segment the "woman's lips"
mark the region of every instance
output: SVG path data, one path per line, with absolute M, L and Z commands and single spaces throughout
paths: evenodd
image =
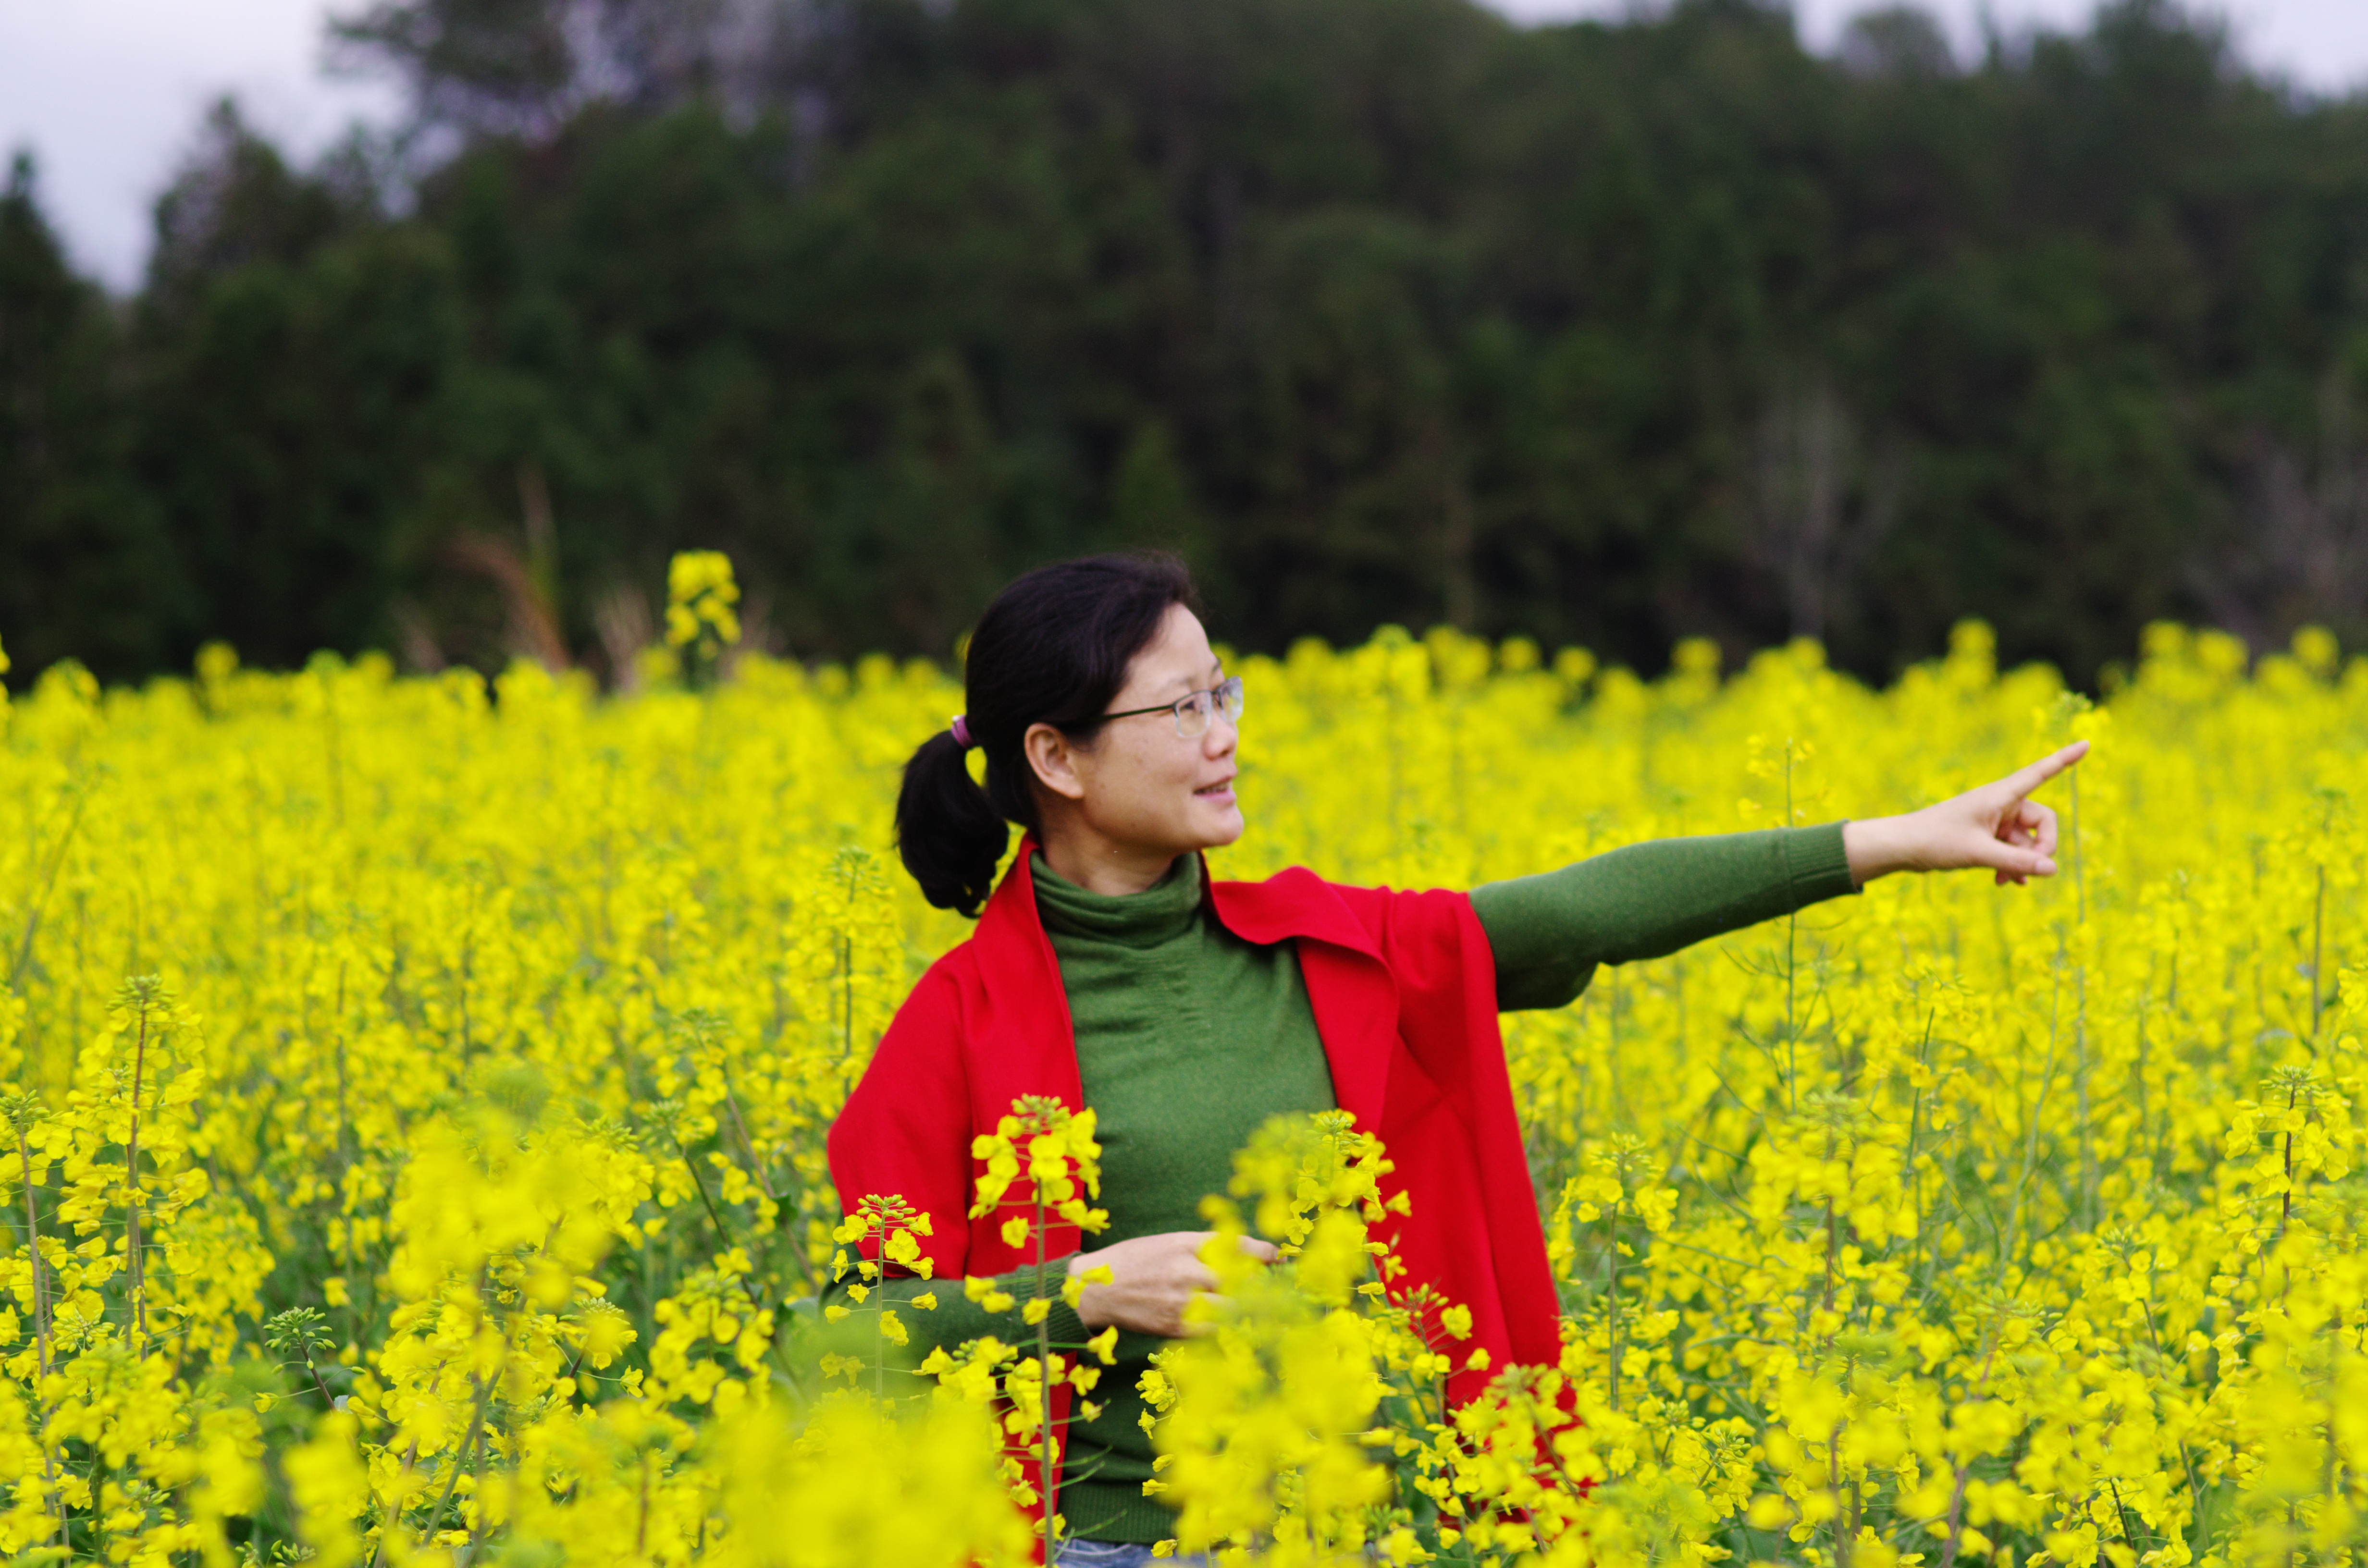
M 1234 798 L 1233 780 L 1229 778 L 1194 791 L 1197 798 L 1207 800 L 1214 803 L 1230 803 Z

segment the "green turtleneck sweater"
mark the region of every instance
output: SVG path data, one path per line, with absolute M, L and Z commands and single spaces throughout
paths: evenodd
M 1220 926 L 1202 893 L 1198 858 L 1183 857 L 1164 881 L 1138 895 L 1094 895 L 1053 875 L 1040 857 L 1031 867 L 1042 920 L 1059 960 L 1075 1027 L 1085 1104 L 1096 1111 L 1108 1229 L 1086 1240 L 1087 1252 L 1135 1236 L 1201 1229 L 1201 1199 L 1226 1189 L 1234 1154 L 1270 1116 L 1336 1108 L 1333 1085 L 1293 946 L 1247 943 Z M 1496 958 L 1500 1009 L 1555 1008 L 1577 999 L 1600 964 L 1646 960 L 1852 890 L 1839 825 L 1659 841 L 1612 851 L 1551 873 L 1482 886 L 1470 895 Z M 1093 1398 L 1100 1413 L 1073 1421 L 1059 1506 L 1074 1536 L 1145 1543 L 1172 1536 L 1174 1513 L 1141 1493 L 1154 1457 L 1135 1385 L 1159 1339 L 1125 1332 Z M 951 1346 L 990 1333 L 1010 1344 L 1034 1341 L 1018 1309 L 992 1314 L 940 1282 L 935 1312 L 901 1312 L 921 1343 Z M 1089 1331 L 1056 1299 L 1047 1322 L 1055 1345 L 1080 1345 Z M 1023 1269 L 997 1282 L 1022 1301 L 1034 1294 L 1034 1271 Z M 909 1279 L 886 1288 L 900 1301 L 928 1288 Z M 1048 1294 L 1066 1277 L 1066 1257 L 1048 1266 Z

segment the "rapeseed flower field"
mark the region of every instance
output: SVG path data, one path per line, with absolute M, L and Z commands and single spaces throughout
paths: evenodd
M 1337 880 L 1464 887 L 1646 839 L 1893 812 L 1958 791 L 2079 735 L 2094 754 L 2046 793 L 2065 818 L 2064 874 L 2021 890 L 1969 876 L 1903 879 L 1664 960 L 1603 972 L 1574 1008 L 1508 1019 L 1508 1044 L 1568 1319 L 1560 1367 L 1505 1369 L 1488 1398 L 1451 1413 L 1438 1391 L 1469 1359 L 1450 1302 L 1435 1344 L 1389 1292 L 1379 1147 L 1338 1115 L 1260 1136 L 1211 1219 L 1291 1243 L 1277 1268 L 1223 1261 L 1227 1301 L 1148 1379 L 1181 1546 L 1238 1562 L 2078 1565 L 2356 1562 L 2368 1538 L 2368 1217 L 2361 1098 L 2368 671 L 2316 631 L 2257 664 L 2229 637 L 2156 627 L 2126 678 L 2095 707 L 2041 668 L 1999 672 L 1982 628 L 1964 627 L 1948 656 L 1872 691 L 1796 644 L 1724 678 L 1702 643 L 1652 684 L 1571 652 L 1385 631 L 1364 647 L 1235 661 L 1249 689 L 1240 789 L 1253 825 L 1218 875 L 1306 864 Z M 826 1176 L 823 1135 L 905 989 L 966 926 L 918 900 L 887 837 L 898 768 L 962 702 L 943 671 L 874 658 L 845 669 L 734 656 L 729 574 L 711 561 L 677 570 L 673 640 L 622 698 L 536 667 L 403 678 L 377 657 L 264 675 L 209 649 L 192 678 L 110 692 L 60 666 L 0 714 L 0 1554 L 30 1562 L 943 1564 L 1027 1562 L 1051 1528 L 1014 1451 L 1040 1442 L 1051 1378 L 1090 1398 L 1107 1347 L 977 1344 L 915 1364 L 910 1323 L 887 1307 L 817 1308 L 834 1276 L 868 1286 L 934 1221 L 885 1194 L 844 1219 Z M 1030 1104 L 981 1153 L 1015 1224 L 1093 1195 L 1092 1121 Z

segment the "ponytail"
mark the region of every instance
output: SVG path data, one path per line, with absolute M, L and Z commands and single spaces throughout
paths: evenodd
M 995 872 L 1008 846 L 1009 835 L 1005 817 L 968 771 L 966 748 L 952 733 L 941 731 L 921 744 L 905 768 L 895 814 L 899 856 L 931 905 L 975 917 L 992 888 Z
M 1032 724 L 1048 722 L 1078 738 L 1092 733 L 1112 697 L 1123 687 L 1132 659 L 1154 640 L 1170 606 L 1196 604 L 1193 587 L 1185 565 L 1172 555 L 1144 554 L 1090 557 L 1038 569 L 1013 581 L 991 602 L 968 642 L 964 669 L 968 712 L 922 743 L 905 767 L 894 819 L 900 857 L 929 903 L 975 917 L 992 889 L 995 872 L 1009 844 L 1008 822 L 1041 827 L 1022 741 Z M 971 778 L 965 752 L 974 744 L 985 752 L 985 788 Z

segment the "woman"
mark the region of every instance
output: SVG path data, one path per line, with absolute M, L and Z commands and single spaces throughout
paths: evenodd
M 1567 1006 L 1600 965 L 1650 958 L 1856 889 L 1893 870 L 1989 868 L 2001 884 L 2055 873 L 2055 819 L 2026 795 L 2083 755 L 2077 744 L 1986 788 L 1902 817 L 1637 845 L 1548 873 L 1452 894 L 1343 888 L 1294 869 L 1260 883 L 1206 883 L 1200 851 L 1236 841 L 1245 824 L 1233 788 L 1243 691 L 1212 653 L 1182 566 L 1164 558 L 1099 557 L 1043 568 L 1008 585 L 981 619 L 966 653 L 966 714 L 922 744 L 907 766 L 896 813 L 901 856 L 931 903 L 982 916 L 975 935 L 935 964 L 900 1011 L 830 1137 L 833 1171 L 844 1204 L 894 1192 L 932 1215 L 935 1278 L 991 1275 L 1020 1302 L 1033 1293 L 1033 1256 L 1005 1241 L 996 1217 L 964 1223 L 974 1172 L 970 1145 L 1027 1093 L 1097 1112 L 1108 1229 L 1054 1237 L 1059 1275 L 1110 1271 L 1050 1317 L 1056 1343 L 1121 1330 L 1099 1415 L 1069 1425 L 1057 1505 L 1076 1540 L 1063 1563 L 1133 1563 L 1172 1531 L 1172 1513 L 1141 1493 L 1154 1457 L 1133 1386 L 1151 1350 L 1183 1330 L 1185 1303 L 1213 1281 L 1200 1260 L 1199 1200 L 1225 1187 L 1233 1153 L 1270 1116 L 1345 1108 L 1384 1140 L 1410 1203 L 1393 1238 L 1411 1277 L 1473 1310 L 1473 1341 L 1497 1366 L 1556 1358 L 1556 1302 L 1496 1021 L 1498 1011 Z M 943 1288 L 935 1312 L 902 1314 L 928 1342 L 1033 1341 L 1018 1307 L 999 1314 Z M 992 884 L 1014 821 L 1029 835 L 1000 887 Z M 973 745 L 986 753 L 983 790 L 966 765 Z M 1468 1398 L 1485 1377 L 1469 1373 L 1450 1392 Z M 896 1280 L 892 1300 L 918 1293 L 918 1280 Z

